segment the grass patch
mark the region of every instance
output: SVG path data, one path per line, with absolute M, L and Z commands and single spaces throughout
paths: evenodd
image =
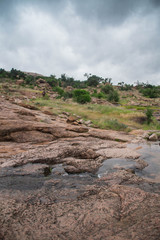
M 116 119 L 108 119 L 110 120 L 104 119 L 99 120 L 101 121 L 98 120 L 94 120 L 93 123 L 98 127 L 102 129 L 110 129 L 120 131 L 126 131 L 128 127 L 128 126 L 122 123 L 121 123 Z
M 121 131 L 129 131 L 129 128 L 146 129 L 153 129 L 159 130 L 160 128 L 159 124 L 155 121 L 149 125 L 147 125 L 147 123 L 143 121 L 137 121 L 137 119 L 143 119 L 146 115 L 142 112 L 135 110 L 126 109 L 121 107 L 112 106 L 96 104 L 90 104 L 90 103 L 82 105 L 74 102 L 70 102 L 64 101 L 60 99 L 52 100 L 51 99 L 47 100 L 43 98 L 37 98 L 33 100 L 32 100 L 31 104 L 35 105 L 40 109 L 42 110 L 48 108 L 49 111 L 56 115 L 60 114 L 63 112 L 68 112 L 71 114 L 75 114 L 79 116 L 81 118 L 85 120 L 91 120 L 94 126 L 95 126 L 102 129 L 111 129 Z

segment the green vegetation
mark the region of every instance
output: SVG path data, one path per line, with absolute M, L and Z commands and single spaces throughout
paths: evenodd
M 79 104 L 75 102 L 69 103 L 65 102 L 60 99 L 54 100 L 55 101 L 49 100 L 43 100 L 43 98 L 38 98 L 34 100 L 32 100 L 31 104 L 33 104 L 41 109 L 48 107 L 48 109 L 52 109 L 52 113 L 56 114 L 56 115 L 60 114 L 64 112 L 68 112 L 71 114 L 75 114 L 81 117 L 82 119 L 87 120 L 91 120 L 94 126 L 104 129 L 108 129 L 128 131 L 133 128 L 136 129 L 160 129 L 160 124 L 158 124 L 155 120 L 148 125 L 146 120 L 146 116 L 144 112 L 140 111 L 134 111 L 122 108 L 123 107 L 117 107 L 105 105 L 95 104 L 87 103 L 89 104 Z M 144 118 L 144 121 L 139 120 Z
M 119 102 L 119 96 L 118 92 L 114 89 L 112 85 L 108 84 L 103 87 L 102 88 L 102 92 L 106 94 L 106 97 L 108 101 L 113 102 Z
M 128 91 L 133 89 L 133 83 L 132 85 L 128 84 L 123 83 L 125 82 L 120 82 L 118 83 L 119 89 L 119 90 L 124 91 Z
M 147 124 L 150 124 L 152 120 L 153 114 L 153 110 L 149 108 L 147 108 L 146 114 L 147 120 Z
M 44 108 L 51 112 L 51 114 L 60 114 L 65 111 L 79 116 L 85 120 L 91 120 L 93 126 L 105 129 L 109 129 L 129 131 L 129 129 L 160 129 L 160 124 L 155 118 L 153 112 L 159 111 L 159 99 L 155 99 L 160 96 L 160 86 L 155 86 L 148 84 L 141 84 L 139 83 L 135 86 L 127 84 L 123 82 L 118 84 L 118 86 L 113 86 L 111 82 L 112 78 L 106 78 L 104 79 L 96 75 L 86 74 L 87 80 L 84 81 L 76 80 L 72 77 L 68 77 L 66 74 L 62 74 L 60 79 L 53 75 L 48 77 L 35 74 L 25 73 L 13 68 L 9 71 L 5 71 L 4 69 L 0 69 L 0 94 L 9 97 L 7 98 L 13 97 L 22 99 L 25 95 L 30 100 L 29 104 L 33 105 L 33 107 L 37 107 L 42 110 Z M 96 104 L 92 104 L 92 97 L 99 99 L 103 99 L 103 105 L 97 101 Z M 110 107 L 107 101 L 108 101 L 112 102 Z M 119 103 L 119 107 L 114 103 Z M 148 105 L 152 107 L 147 108 Z
M 139 92 L 143 94 L 143 96 L 151 98 L 156 98 L 160 97 L 160 86 L 155 86 L 147 83 L 147 84 L 142 83 L 138 83 L 137 86 L 136 86 L 139 91 Z
M 91 97 L 89 92 L 85 90 L 81 89 L 76 89 L 75 91 L 74 89 L 73 96 L 74 99 L 77 103 L 84 104 L 91 101 Z

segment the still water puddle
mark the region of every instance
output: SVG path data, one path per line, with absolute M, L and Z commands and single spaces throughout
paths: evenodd
M 137 163 L 132 160 L 123 159 L 117 158 L 110 158 L 112 159 L 108 159 L 104 161 L 102 165 L 99 169 L 97 173 L 97 175 L 99 178 L 105 176 L 110 173 L 113 172 L 114 172 L 121 169 L 134 169 L 136 165 L 136 164 Z
M 128 144 L 128 147 L 136 151 L 141 154 L 140 160 L 141 159 L 148 163 L 148 166 L 143 169 L 144 170 L 137 169 L 135 160 L 122 159 L 114 158 L 105 160 L 102 165 L 99 169 L 96 176 L 101 177 L 105 176 L 108 174 L 112 172 L 114 172 L 120 169 L 133 169 L 137 175 L 144 178 L 152 181 L 153 182 L 160 182 L 160 145 L 159 141 L 154 143 L 136 144 Z
M 145 144 L 129 144 L 128 147 L 129 147 L 136 150 L 137 152 L 141 154 L 141 159 L 145 160 L 148 164 L 148 166 L 141 171 L 137 172 L 138 175 L 145 178 L 153 181 L 154 182 L 160 182 L 160 142 L 149 143 L 149 142 Z

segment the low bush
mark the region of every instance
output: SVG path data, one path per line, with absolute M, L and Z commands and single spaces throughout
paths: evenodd
M 74 89 L 73 96 L 74 100 L 79 103 L 82 104 L 84 104 L 91 101 L 91 97 L 89 92 L 85 90 L 81 89 L 76 89 L 75 91 Z
M 62 97 L 64 93 L 64 90 L 61 88 L 57 86 L 58 87 L 55 87 L 54 86 L 53 91 L 58 93 L 60 97 Z
M 115 91 L 110 91 L 107 98 L 109 100 L 107 101 L 114 102 L 119 102 L 119 96 L 118 92 L 114 90 Z
M 65 100 L 73 97 L 73 93 L 71 92 L 64 92 L 63 95 L 63 100 Z
M 108 84 L 103 87 L 102 88 L 102 92 L 106 94 L 110 94 L 108 93 L 115 90 L 114 89 L 112 85 Z
M 108 97 L 102 92 L 98 92 L 100 93 L 93 93 L 92 96 L 100 99 Z
M 152 121 L 153 114 L 153 110 L 149 108 L 148 108 L 146 112 L 147 122 L 147 124 L 150 124 Z

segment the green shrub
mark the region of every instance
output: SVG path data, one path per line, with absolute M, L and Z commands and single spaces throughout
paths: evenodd
M 102 80 L 102 78 L 98 76 L 94 75 L 90 76 L 89 76 L 87 80 L 87 85 L 89 86 L 96 87 Z
M 151 98 L 156 98 L 160 96 L 160 94 L 158 94 L 158 92 L 156 88 L 148 88 L 144 89 L 141 89 L 140 93 L 141 92 L 144 96 Z
M 73 93 L 71 92 L 64 92 L 63 95 L 63 99 L 65 100 L 73 97 Z
M 97 96 L 99 99 L 104 98 L 106 98 L 105 94 L 101 92 L 100 91 L 97 95 Z
M 119 89 L 119 90 L 123 91 L 127 91 L 132 90 L 133 86 L 133 83 L 132 85 L 128 84 L 125 84 L 124 82 L 120 82 L 118 83 Z
M 104 94 L 109 94 L 109 92 L 114 91 L 114 89 L 112 85 L 108 84 L 103 87 L 102 88 L 102 92 L 106 93 Z
M 153 114 L 153 110 L 149 108 L 148 108 L 146 112 L 147 122 L 147 124 L 150 124 L 152 121 Z
M 97 90 L 95 88 L 94 90 L 94 94 L 97 94 Z
M 139 92 L 143 94 L 145 96 L 151 98 L 155 98 L 160 97 L 160 86 L 156 86 L 149 84 L 143 84 L 142 82 L 142 84 L 138 86 Z
M 60 97 L 62 97 L 64 93 L 64 90 L 61 88 L 57 86 L 58 87 L 55 87 L 54 86 L 53 91 L 58 93 Z
M 58 82 L 57 79 L 51 78 L 49 78 L 46 80 L 48 84 L 52 87 L 53 87 L 57 86 Z
M 74 89 L 73 96 L 74 100 L 79 103 L 81 104 L 85 104 L 86 102 L 90 102 L 91 101 L 91 97 L 89 92 L 85 90 L 81 89 L 76 89 L 75 91 Z
M 29 75 L 27 75 L 25 79 L 25 83 L 28 85 L 35 85 L 36 81 L 35 83 L 35 78 L 33 76 Z
M 100 93 L 93 93 L 92 96 L 100 99 L 102 98 L 106 98 L 106 95 L 102 92 L 98 92 Z
M 113 102 L 119 102 L 119 96 L 118 92 L 114 90 L 115 91 L 110 91 L 107 97 L 108 101 Z

